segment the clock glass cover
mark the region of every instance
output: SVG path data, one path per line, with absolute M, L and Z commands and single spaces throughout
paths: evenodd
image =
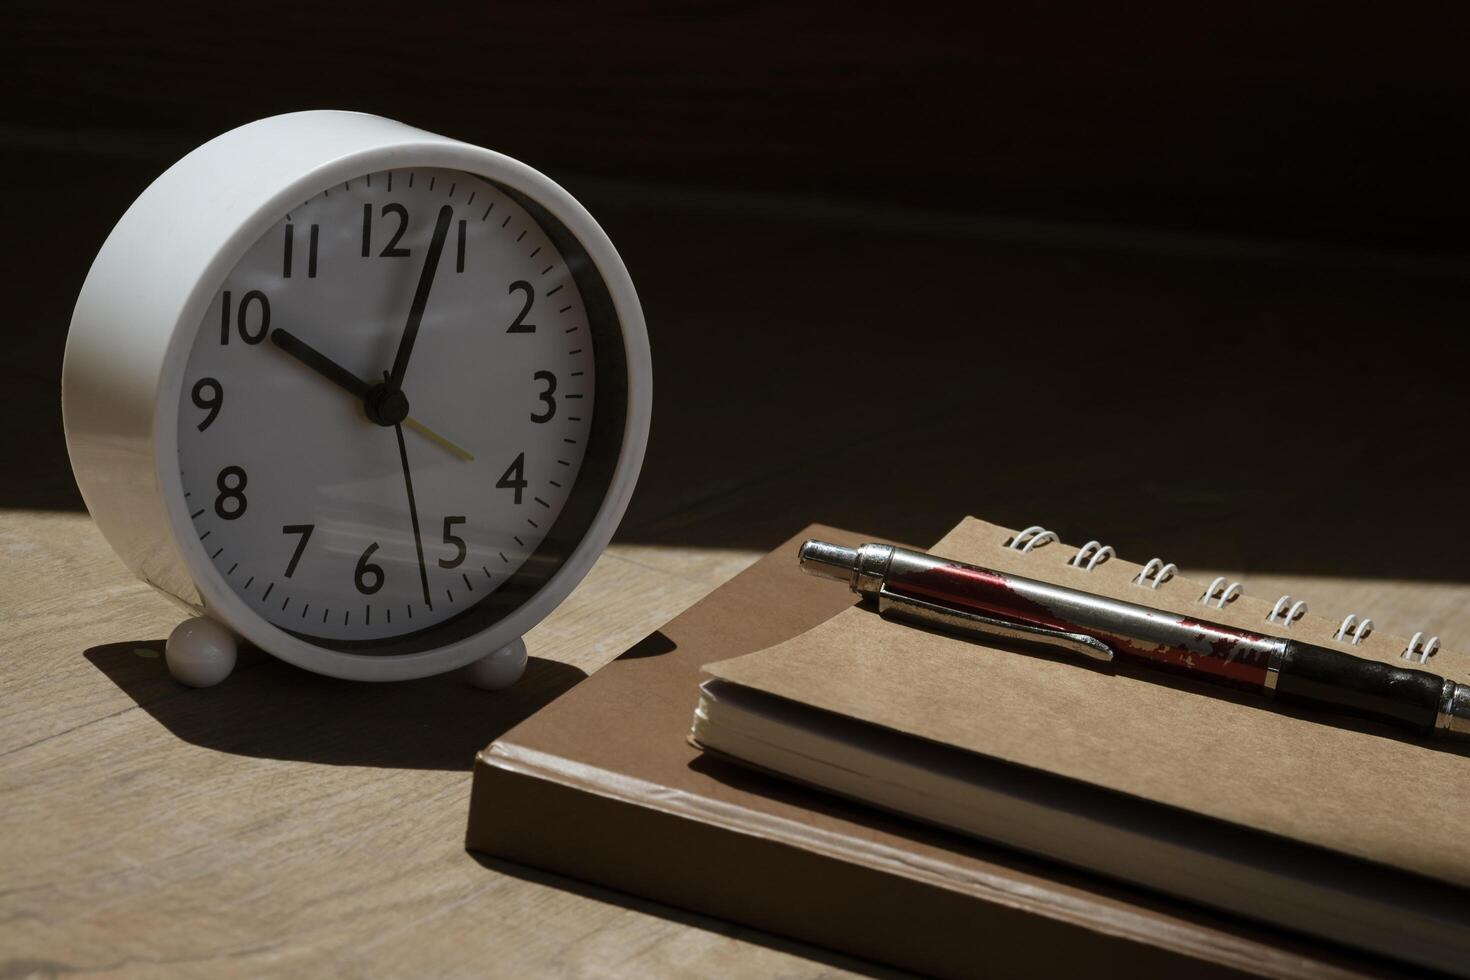
M 184 503 L 205 554 L 225 586 L 268 622 L 317 645 L 360 653 L 407 654 L 483 630 L 525 600 L 558 569 L 594 517 L 620 446 L 627 394 L 620 334 L 605 287 L 571 235 L 536 205 L 480 177 L 445 169 L 379 171 L 335 186 L 289 210 L 252 245 L 220 285 L 191 345 L 180 391 L 178 441 Z

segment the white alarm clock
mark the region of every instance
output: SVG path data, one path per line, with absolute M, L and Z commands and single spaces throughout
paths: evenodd
M 479 686 L 500 688 L 519 677 L 527 657 L 521 637 L 569 594 L 608 543 L 632 493 L 645 449 L 651 410 L 651 364 L 643 315 L 628 272 L 604 231 L 568 193 L 542 174 L 504 155 L 370 115 L 318 110 L 262 119 L 209 141 L 168 169 L 129 208 L 100 249 L 79 296 L 68 336 L 62 386 L 66 439 L 77 482 L 98 527 L 132 572 L 196 612 L 170 636 L 165 655 L 173 676 L 196 687 L 216 683 L 234 666 L 236 637 L 313 672 L 363 681 L 413 678 L 465 667 Z

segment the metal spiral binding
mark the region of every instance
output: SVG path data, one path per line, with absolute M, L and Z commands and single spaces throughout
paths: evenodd
M 1349 613 L 1344 619 L 1334 635 L 1333 640 L 1345 641 L 1357 646 L 1372 630 L 1372 620 L 1367 617 L 1358 622 L 1355 613 Z M 1348 632 L 1349 628 L 1353 630 L 1349 636 Z M 1354 629 L 1355 621 L 1357 625 Z
M 1283 594 L 1276 602 L 1266 620 L 1272 623 L 1278 622 L 1278 616 L 1282 616 L 1283 609 L 1290 605 L 1280 622 L 1288 628 L 1307 611 L 1307 604 L 1305 600 L 1299 600 L 1292 604 L 1292 596 Z
M 1171 579 L 1178 569 L 1174 562 L 1166 563 L 1156 557 L 1150 559 L 1143 567 L 1134 582 L 1137 586 L 1150 588 L 1157 590 L 1162 583 Z M 1150 582 L 1149 575 L 1154 576 Z
M 1433 636 L 1421 644 L 1424 635 L 1422 631 L 1417 631 L 1412 636 L 1407 647 L 1401 655 L 1402 659 L 1408 660 L 1422 665 L 1427 663 L 1430 658 L 1434 656 L 1440 645 L 1439 636 Z
M 1096 540 L 1090 540 L 1080 548 L 1068 564 L 1088 571 L 1092 570 L 1098 565 L 1116 554 L 1112 546 L 1107 546 Z
M 1238 597 L 1241 593 L 1241 582 L 1231 582 L 1228 586 L 1224 585 L 1227 577 L 1222 575 L 1215 578 L 1209 585 L 1198 601 L 1205 604 L 1215 601 L 1216 608 L 1223 609 L 1227 603 Z
M 1045 544 L 1059 540 L 1055 533 L 1040 526 L 1030 526 L 1016 534 L 1014 538 L 1009 542 L 1008 547 L 1025 553 Z

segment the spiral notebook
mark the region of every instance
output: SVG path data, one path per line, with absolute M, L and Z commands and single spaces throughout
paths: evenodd
M 1416 740 L 1365 724 L 1334 722 L 1214 688 L 1080 666 L 1074 659 L 1026 655 L 889 622 L 861 605 L 768 650 L 708 665 L 692 739 L 706 750 L 845 796 L 1194 902 L 1433 968 L 1470 975 L 1470 756 L 1465 746 Z M 1188 615 L 1208 606 L 1211 620 L 1350 650 L 1368 658 L 1420 664 L 1462 681 L 1470 662 L 1425 632 L 1390 637 L 1359 614 L 1313 616 L 1302 597 L 1249 595 L 1238 581 L 1190 581 L 1170 562 L 1127 563 L 1098 541 L 1071 548 L 1040 527 L 1019 532 L 970 519 L 934 547 L 937 554 Z

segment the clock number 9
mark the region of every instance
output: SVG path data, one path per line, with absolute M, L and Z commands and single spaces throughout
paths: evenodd
M 377 592 L 382 588 L 384 581 L 384 573 L 382 567 L 372 563 L 368 560 L 379 547 L 378 543 L 374 542 L 367 549 L 357 563 L 354 580 L 356 588 L 361 594 L 371 595 Z
M 248 345 L 256 345 L 263 341 L 268 333 L 271 316 L 269 301 L 265 294 L 258 290 L 253 290 L 245 294 L 239 305 L 236 326 L 242 340 Z M 231 315 L 232 295 L 229 290 L 225 290 L 222 295 L 221 316 L 221 345 L 228 345 L 231 332 Z M 248 324 L 252 305 L 259 306 L 259 331 L 251 334 Z
M 221 382 L 211 377 L 205 377 L 196 382 L 191 391 L 191 400 L 195 406 L 208 412 L 207 417 L 197 425 L 197 429 L 202 432 L 210 426 L 217 416 L 222 406 L 223 396 Z M 213 392 L 206 397 L 206 391 Z
M 538 371 L 533 375 L 534 380 L 545 383 L 545 390 L 539 393 L 540 400 L 547 406 L 544 413 L 534 413 L 530 415 L 531 422 L 544 423 L 550 421 L 556 414 L 556 402 L 553 396 L 557 388 L 557 380 L 555 374 L 549 371 Z
M 235 520 L 243 516 L 247 507 L 247 501 L 244 492 L 247 482 L 247 473 L 240 466 L 227 466 L 218 473 L 217 486 L 219 493 L 214 503 L 214 510 L 217 516 L 225 520 Z

